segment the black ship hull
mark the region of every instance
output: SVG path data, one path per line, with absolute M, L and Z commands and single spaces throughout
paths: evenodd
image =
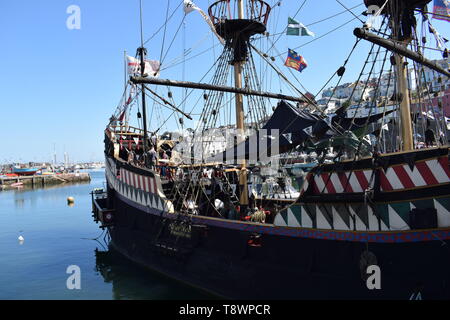
M 255 235 L 254 230 L 229 229 L 218 226 L 195 224 L 202 222 L 194 220 L 189 231 L 179 228 L 180 233 L 174 232 L 170 225 L 189 225 L 182 218 L 171 219 L 146 212 L 121 195 L 110 190 L 115 209 L 114 226 L 109 227 L 113 247 L 131 260 L 168 276 L 227 298 L 242 299 L 407 299 L 420 297 L 424 299 L 450 299 L 450 250 L 443 240 L 421 242 L 391 243 L 375 243 L 303 238 L 265 234 L 261 236 L 259 246 L 249 245 L 248 241 Z M 367 289 L 367 266 L 371 264 L 379 265 L 381 273 L 380 281 L 381 289 Z

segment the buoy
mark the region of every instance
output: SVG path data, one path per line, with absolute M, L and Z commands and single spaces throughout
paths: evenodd
M 67 199 L 68 205 L 73 205 L 75 200 L 74 199 L 73 197 L 68 197 Z
M 24 242 L 24 237 L 23 236 L 19 236 L 18 239 L 20 245 L 21 243 L 21 246 Z

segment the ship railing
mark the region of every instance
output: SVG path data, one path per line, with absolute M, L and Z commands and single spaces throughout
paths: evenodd
M 109 128 L 111 131 L 112 132 L 116 134 L 131 135 L 143 135 L 144 131 L 142 129 L 127 125 L 121 125 L 110 125 Z
M 271 11 L 271 8 L 269 4 L 262 0 L 248 0 L 245 7 L 247 20 L 248 19 L 257 21 L 266 25 Z M 230 4 L 231 0 L 219 0 L 214 3 L 209 7 L 208 12 L 210 18 L 214 25 L 226 19 L 232 20 L 236 18 L 233 14 L 233 10 L 237 10 L 234 5 L 232 9 Z

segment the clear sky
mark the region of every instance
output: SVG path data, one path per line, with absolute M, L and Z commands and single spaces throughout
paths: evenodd
M 51 161 L 54 145 L 60 162 L 65 150 L 73 161 L 92 161 L 103 160 L 103 131 L 122 94 L 124 82 L 124 50 L 133 56 L 140 43 L 139 22 L 139 0 L 40 0 L 2 0 L 0 4 L 0 89 L 1 95 L 0 106 L 2 146 L 0 150 L 0 163 L 15 161 Z M 161 49 L 164 38 L 164 56 L 172 41 L 172 45 L 163 62 L 162 78 L 198 81 L 209 68 L 221 50 L 201 16 L 195 12 L 186 16 L 184 28 L 181 24 L 184 14 L 181 5 L 167 25 L 165 38 L 163 29 L 146 45 L 151 59 L 161 59 Z M 362 24 L 356 19 L 336 31 L 297 50 L 308 62 L 308 69 L 295 75 L 310 92 L 316 93 L 346 58 L 355 40 L 352 30 Z M 283 35 L 275 45 L 280 54 L 320 37 L 354 18 L 351 13 L 347 12 L 334 18 L 310 26 L 316 37 L 288 37 Z M 144 10 L 144 39 L 150 38 L 164 22 L 168 5 L 170 14 L 183 0 L 143 0 Z M 336 0 L 307 0 L 295 19 L 307 25 L 345 10 Z M 280 32 L 286 27 L 288 16 L 293 16 L 304 0 L 285 0 L 273 9 L 268 29 L 273 33 Z M 79 30 L 69 30 L 65 24 L 70 15 L 66 11 L 70 5 L 77 5 L 81 10 L 81 25 Z M 362 61 L 367 57 L 367 45 L 363 44 L 351 63 L 358 66 L 346 74 L 344 80 L 353 81 L 359 73 Z M 450 39 L 450 22 L 432 21 L 441 34 Z M 183 72 L 182 64 L 171 66 L 185 49 L 192 48 Z M 339 0 L 349 8 L 361 4 L 363 0 Z M 196 0 L 196 4 L 206 11 L 212 0 Z M 366 8 L 362 5 L 352 10 L 358 15 Z M 213 45 L 217 46 L 201 55 L 195 56 Z M 163 119 L 168 113 L 163 112 L 158 116 Z M 181 89 L 175 92 L 177 96 L 181 95 Z M 276 55 L 277 51 L 272 50 L 270 55 Z M 269 0 L 270 5 L 279 1 Z M 276 62 L 282 68 L 282 63 Z

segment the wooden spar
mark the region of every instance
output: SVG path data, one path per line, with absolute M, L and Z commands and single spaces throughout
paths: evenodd
M 421 55 L 408 49 L 403 45 L 395 41 L 382 38 L 362 28 L 356 28 L 354 31 L 354 35 L 359 38 L 363 39 L 376 44 L 388 50 L 408 58 L 414 61 L 430 68 L 431 69 L 448 77 L 450 77 L 450 71 L 442 68 L 436 64 L 436 63 L 425 58 Z
M 244 106 L 243 97 L 244 96 L 240 93 L 235 94 L 236 114 L 237 141 L 238 145 L 245 140 Z M 240 184 L 241 188 L 240 193 L 240 205 L 249 205 L 247 180 L 246 163 L 244 158 L 241 165 L 241 171 L 239 175 Z M 234 64 L 235 88 L 242 89 L 242 69 L 246 61 L 236 61 Z M 244 9 L 243 0 L 238 0 L 238 19 L 244 19 Z
M 400 108 L 399 109 L 400 113 L 401 135 L 401 147 L 403 151 L 410 151 L 414 150 L 413 128 L 412 127 L 411 111 L 409 90 L 408 81 L 408 68 L 404 56 L 397 52 L 394 52 L 395 65 L 397 85 L 397 91 L 402 95 L 398 96 Z M 399 36 L 400 24 L 397 16 L 393 15 L 391 18 L 393 39 L 399 40 Z M 404 43 L 405 50 L 410 41 Z
M 403 57 L 397 53 L 395 56 L 396 61 L 397 85 L 398 91 L 401 92 L 400 112 L 401 126 L 402 139 L 403 147 L 403 151 L 410 151 L 414 150 L 414 143 L 412 126 L 411 111 L 410 104 L 408 83 L 407 76 L 408 69 Z
M 190 120 L 193 120 L 191 116 L 187 114 L 172 104 L 164 98 L 159 95 L 155 92 L 146 86 L 144 84 L 145 89 L 147 90 L 161 100 L 165 104 L 170 106 L 171 108 L 180 113 L 184 116 Z
M 203 83 L 199 83 L 183 81 L 178 81 L 166 79 L 149 78 L 137 77 L 131 77 L 130 79 L 133 83 L 138 84 L 144 83 L 147 84 L 159 85 L 177 87 L 205 90 L 217 91 L 224 92 L 237 93 L 245 95 L 258 96 L 275 99 L 282 100 L 298 102 L 303 103 L 309 103 L 305 99 L 298 97 L 288 96 L 286 95 L 267 92 L 257 91 L 245 88 L 239 88 L 223 86 L 217 86 L 209 84 Z

